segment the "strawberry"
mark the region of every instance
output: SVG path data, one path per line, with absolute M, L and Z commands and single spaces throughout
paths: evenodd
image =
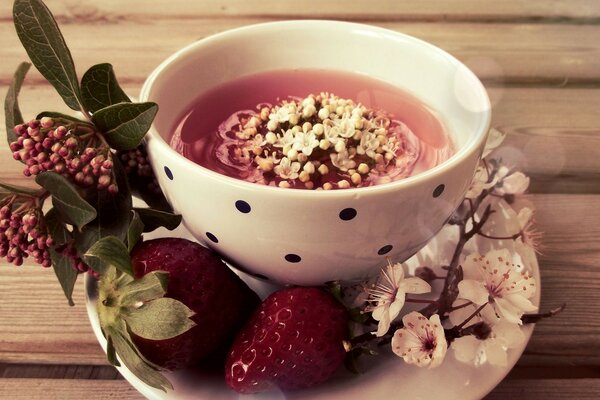
M 327 292 L 318 288 L 301 287 L 283 289 L 274 293 L 263 301 L 236 338 L 226 360 L 226 382 L 234 390 L 241 393 L 255 393 L 276 387 L 282 390 L 291 390 L 309 387 L 327 380 L 343 362 L 345 355 L 344 342 L 348 337 L 349 316 L 343 305 Z
M 153 363 L 168 369 L 180 369 L 195 365 L 209 356 L 215 356 L 223 358 L 236 333 L 243 325 L 259 302 L 258 296 L 247 287 L 243 281 L 228 268 L 214 252 L 194 242 L 177 238 L 163 238 L 143 242 L 136 246 L 132 252 L 131 257 L 135 277 L 139 278 L 151 272 L 161 270 L 169 273 L 167 291 L 165 296 L 178 300 L 190 308 L 195 314 L 191 318 L 197 325 L 182 334 L 171 339 L 155 340 L 146 339 L 136 335 L 132 335 L 135 344 L 142 354 Z

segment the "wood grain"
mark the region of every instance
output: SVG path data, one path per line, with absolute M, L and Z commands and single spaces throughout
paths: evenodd
M 600 365 L 600 344 L 597 339 L 600 335 L 600 304 L 589 300 L 600 298 L 600 245 L 597 239 L 600 235 L 600 195 L 532 195 L 531 199 L 537 208 L 538 227 L 544 234 L 544 253 L 540 258 L 542 281 L 542 306 L 546 309 L 554 308 L 564 302 L 568 304 L 567 311 L 553 319 L 542 321 L 537 326 L 525 353 L 535 357 L 527 364 L 532 366 L 543 358 L 547 364 Z M 69 308 L 51 272 L 31 265 L 18 268 L 3 266 L 0 270 L 0 281 L 2 285 L 0 296 L 0 362 L 23 363 L 75 364 L 106 365 L 105 358 L 91 331 L 84 308 L 82 282 L 78 282 L 75 293 L 77 307 Z
M 483 80 L 499 85 L 510 83 L 541 83 L 554 85 L 575 84 L 598 85 L 600 81 L 600 25 L 475 23 L 415 22 L 373 22 L 373 24 L 412 35 L 430 42 L 449 52 L 467 64 Z M 127 82 L 141 83 L 160 62 L 177 50 L 192 42 L 212 34 L 236 27 L 262 22 L 274 18 L 260 19 L 254 18 L 226 19 L 205 18 L 201 19 L 153 19 L 138 21 L 125 18 L 117 20 L 91 24 L 85 21 L 63 24 L 61 28 L 75 60 L 80 76 L 91 65 L 102 62 L 113 63 L 118 76 Z M 0 68 L 0 83 L 6 85 L 18 63 L 26 59 L 26 55 L 19 42 L 11 21 L 0 21 L 0 59 L 4 60 Z M 42 78 L 36 71 L 31 74 L 39 82 Z
M 505 0 L 500 2 L 489 0 L 460 0 L 454 1 L 430 0 L 425 7 L 420 2 L 391 0 L 381 0 L 376 2 L 369 0 L 358 0 L 343 2 L 336 0 L 308 0 L 301 3 L 291 0 L 203 0 L 191 2 L 184 0 L 172 0 L 167 3 L 163 2 L 140 0 L 130 0 L 126 2 L 119 0 L 45 0 L 48 5 L 58 17 L 68 21 L 104 21 L 118 20 L 124 16 L 130 16 L 141 19 L 174 18 L 186 19 L 205 16 L 235 19 L 244 16 L 299 18 L 316 18 L 386 20 L 411 20 L 416 19 L 439 20 L 454 20 L 477 19 L 511 21 L 531 20 L 538 21 L 562 21 L 574 19 L 582 22 L 592 21 L 600 15 L 600 6 L 597 2 L 585 0 L 571 0 L 567 2 L 559 0 L 530 1 L 514 0 Z M 0 18 L 10 18 L 10 8 L 5 5 L 0 12 Z
M 600 379 L 580 379 L 576 380 L 558 379 L 550 379 L 530 380 L 526 379 L 524 380 L 509 380 L 504 381 L 489 395 L 485 398 L 486 400 L 527 399 L 562 400 L 566 399 L 593 400 L 600 398 Z
M 109 399 L 130 400 L 142 400 L 145 398 L 125 381 L 121 380 L 96 380 L 74 379 L 2 379 L 0 386 L 0 399 L 21 400 L 45 400 L 49 399 L 72 400 L 105 400 Z

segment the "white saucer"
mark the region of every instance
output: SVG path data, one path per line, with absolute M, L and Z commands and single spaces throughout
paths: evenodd
M 373 399 L 454 399 L 459 400 L 480 399 L 490 392 L 508 373 L 520 357 L 533 331 L 533 324 L 522 328 L 527 339 L 520 348 L 508 350 L 508 367 L 503 368 L 485 365 L 478 368 L 456 361 L 451 347 L 442 365 L 435 369 L 425 369 L 406 364 L 389 351 L 389 346 L 385 346 L 378 357 L 363 357 L 362 374 L 354 375 L 344 370 L 329 381 L 313 389 L 289 393 L 270 393 L 266 395 L 240 395 L 227 388 L 223 378 L 216 376 L 203 376 L 194 371 L 182 371 L 165 374 L 175 389 L 166 393 L 152 388 L 143 383 L 124 367 L 117 368 L 127 381 L 147 398 L 156 400 L 223 399 L 257 398 L 280 399 L 325 399 L 329 400 L 354 398 Z M 436 258 L 442 262 L 445 258 L 449 258 L 456 242 L 457 226 L 445 226 L 428 245 L 407 262 L 410 270 L 426 259 Z M 87 311 L 95 334 L 102 347 L 106 351 L 106 341 L 100 329 L 95 306 L 96 281 L 86 276 Z M 496 236 L 514 233 L 513 222 L 502 218 L 499 213 L 494 213 L 491 222 Z M 274 290 L 275 286 L 244 274 L 239 275 L 263 297 Z M 492 244 L 499 243 L 483 238 L 475 238 L 467 245 L 466 252 L 487 252 Z M 175 236 L 193 239 L 183 226 L 172 232 L 158 230 L 145 236 L 151 238 L 166 236 Z M 540 299 L 540 277 L 538 265 L 535 261 L 531 272 L 538 283 L 538 289 L 532 301 L 538 306 Z M 512 241 L 501 245 L 512 250 Z

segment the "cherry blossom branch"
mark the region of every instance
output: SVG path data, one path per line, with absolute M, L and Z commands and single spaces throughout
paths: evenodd
M 566 307 L 566 303 L 564 303 L 557 308 L 551 310 L 547 312 L 543 313 L 527 314 L 523 315 L 521 319 L 524 324 L 536 323 L 543 319 L 552 317 L 562 312 Z

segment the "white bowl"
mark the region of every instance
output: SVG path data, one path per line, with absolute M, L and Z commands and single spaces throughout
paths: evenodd
M 182 49 L 163 62 L 149 77 L 142 88 L 140 100 L 158 102 L 160 110 L 147 136 L 148 151 L 161 188 L 175 211 L 182 214 L 185 225 L 196 238 L 245 271 L 277 282 L 307 285 L 339 279 L 355 279 L 376 273 L 385 262 L 385 256 L 402 262 L 423 247 L 443 226 L 464 196 L 482 152 L 491 118 L 490 103 L 483 85 L 469 69 L 453 57 L 435 46 L 410 36 L 371 26 L 335 21 L 308 21 L 304 20 L 260 24 L 227 31 L 201 40 Z M 369 187 L 328 191 L 295 190 L 259 185 L 224 176 L 188 160 L 170 147 L 168 141 L 178 120 L 200 94 L 236 78 L 265 71 L 302 68 L 336 70 L 362 73 L 399 87 L 417 97 L 438 113 L 453 139 L 456 152 L 449 160 L 429 170 L 403 180 Z M 356 216 L 349 220 L 342 219 L 339 213 L 348 208 L 356 210 Z

